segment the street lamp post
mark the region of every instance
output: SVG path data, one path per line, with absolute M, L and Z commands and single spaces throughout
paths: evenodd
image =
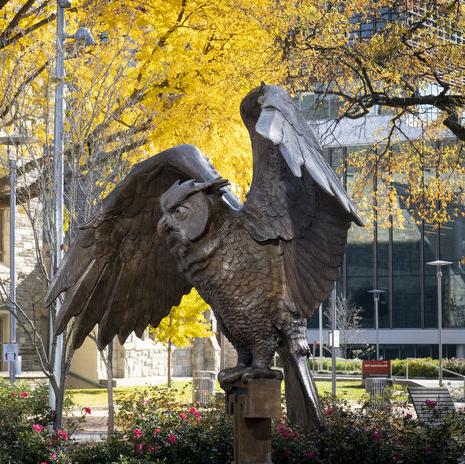
M 442 387 L 443 385 L 443 370 L 442 363 L 443 359 L 442 340 L 442 267 L 447 266 L 452 264 L 452 262 L 440 260 L 436 260 L 427 263 L 428 265 L 437 267 L 436 268 L 437 294 L 437 306 L 438 328 L 438 349 L 439 371 L 439 386 Z
M 9 349 L 12 350 L 8 363 L 9 376 L 11 383 L 15 383 L 17 372 L 19 365 L 19 361 L 16 332 L 16 276 L 15 259 L 16 209 L 16 152 L 10 152 L 10 146 L 15 147 L 15 151 L 19 145 L 26 144 L 32 141 L 32 140 L 20 135 L 8 135 L 0 137 L 0 145 L 6 145 L 8 158 L 9 172 L 9 188 L 10 192 L 9 199 L 9 274 L 10 278 L 9 287 L 9 300 L 8 304 L 9 308 Z
M 64 10 L 71 7 L 71 0 L 57 0 L 56 58 L 55 76 L 56 80 L 55 95 L 54 136 L 54 163 L 55 197 L 55 246 L 53 255 L 53 273 L 57 272 L 63 256 L 63 246 L 64 178 L 63 156 L 64 144 L 64 121 L 65 117 L 64 82 L 65 73 L 64 66 L 65 57 L 64 50 L 64 40 L 70 37 L 86 46 L 94 45 L 95 41 L 87 28 L 81 27 L 72 35 L 65 34 L 64 27 Z M 56 337 L 55 344 L 54 373 L 57 385 L 61 385 L 61 370 L 63 346 L 63 334 Z M 49 406 L 56 411 L 56 396 L 50 382 L 49 387 Z M 50 316 L 50 350 L 52 352 L 54 327 L 53 320 Z M 59 298 L 55 303 L 55 315 L 59 313 L 60 305 Z
M 385 292 L 382 290 L 378 289 L 374 289 L 367 292 L 374 294 L 373 295 L 374 299 L 374 315 L 375 321 L 376 341 L 376 359 L 379 360 L 379 308 L 380 294 Z
M 323 348 L 324 350 L 323 329 L 323 305 L 324 304 L 320 303 L 319 308 L 319 361 L 318 370 L 321 371 L 322 369 L 322 364 L 324 355 Z
M 336 375 L 336 354 L 335 339 L 337 327 L 337 319 L 336 308 L 337 304 L 336 297 L 336 283 L 335 283 L 331 293 L 330 303 L 331 305 L 331 331 L 332 335 L 331 340 L 331 367 L 332 389 L 332 395 L 335 396 L 336 394 L 336 384 L 337 380 Z

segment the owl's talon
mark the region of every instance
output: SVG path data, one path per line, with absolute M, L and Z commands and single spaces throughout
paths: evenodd
M 222 388 L 226 391 L 230 389 L 231 384 L 240 379 L 245 373 L 250 368 L 240 365 L 233 368 L 228 368 L 223 370 L 218 373 L 218 380 L 220 384 L 221 388 Z
M 295 339 L 291 340 L 291 352 L 294 354 L 300 355 L 308 357 L 311 355 L 311 351 L 307 341 L 304 339 L 302 339 L 298 338 L 300 339 Z
M 251 379 L 270 379 L 281 380 L 283 379 L 283 375 L 281 371 L 268 368 L 258 368 L 248 366 L 250 367 L 237 367 L 223 370 L 218 375 L 218 379 L 222 388 L 226 391 L 230 390 L 233 383 L 239 380 L 246 384 Z
M 243 383 L 247 383 L 251 379 L 269 379 L 283 381 L 283 375 L 282 371 L 274 369 L 250 368 L 248 372 L 244 373 L 241 378 Z

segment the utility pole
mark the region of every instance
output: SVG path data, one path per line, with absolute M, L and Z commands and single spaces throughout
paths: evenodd
M 95 41 L 88 29 L 81 26 L 74 35 L 66 35 L 64 29 L 64 10 L 71 7 L 71 0 L 57 0 L 56 58 L 55 77 L 56 81 L 55 92 L 54 137 L 54 169 L 55 191 L 55 246 L 53 251 L 52 270 L 53 276 L 58 270 L 63 257 L 63 243 L 64 233 L 63 228 L 64 206 L 64 165 L 63 161 L 64 143 L 64 121 L 65 117 L 64 80 L 65 75 L 64 64 L 65 59 L 64 48 L 64 42 L 66 38 L 72 38 L 87 46 L 94 45 Z M 50 318 L 50 358 L 53 363 L 53 371 L 57 385 L 61 386 L 62 376 L 63 333 L 54 338 L 55 324 L 55 319 L 60 309 L 60 301 L 58 297 L 51 310 L 55 313 Z M 56 396 L 51 384 L 49 382 L 49 405 L 51 409 L 56 410 Z
M 55 217 L 55 246 L 53 252 L 52 267 L 52 274 L 56 273 L 62 260 L 63 252 L 63 201 L 64 187 L 63 174 L 64 120 L 64 41 L 65 37 L 64 30 L 64 9 L 71 6 L 71 2 L 64 0 L 57 0 L 56 58 L 55 79 L 56 79 L 55 94 L 54 137 L 54 169 L 55 191 L 55 205 L 54 209 Z M 51 309 L 54 315 L 50 314 L 50 358 L 53 362 L 53 371 L 57 385 L 60 386 L 61 382 L 61 372 L 63 341 L 63 334 L 54 338 L 55 324 L 55 320 L 60 308 L 60 302 L 58 298 Z M 49 383 L 49 405 L 52 410 L 56 410 L 56 395 L 51 383 Z
M 436 266 L 437 296 L 437 307 L 438 329 L 438 351 L 439 369 L 438 382 L 440 387 L 444 386 L 443 385 L 443 351 L 442 328 L 442 267 L 447 266 L 452 264 L 452 262 L 440 260 L 434 261 L 426 263 L 431 266 Z

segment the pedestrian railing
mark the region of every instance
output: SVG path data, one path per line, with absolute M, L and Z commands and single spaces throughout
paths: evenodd
M 463 398 L 465 401 L 465 375 L 452 371 L 443 367 L 442 366 L 442 371 L 455 376 L 462 379 L 463 385 Z M 431 363 L 427 361 L 421 360 L 421 362 L 434 368 L 438 370 L 438 381 L 439 379 L 439 369 L 440 369 L 438 365 Z M 409 380 L 409 364 L 410 358 L 408 358 L 404 361 L 406 361 L 406 373 L 405 378 Z M 414 358 L 413 357 L 412 361 L 418 362 L 419 360 L 420 359 Z

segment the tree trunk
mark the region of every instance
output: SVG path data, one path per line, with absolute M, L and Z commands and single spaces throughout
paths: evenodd
M 65 384 L 64 379 L 62 379 L 57 392 L 56 390 L 55 392 L 56 402 L 56 406 L 54 424 L 54 429 L 56 430 L 60 428 L 62 428 L 63 416 L 64 393 L 65 388 L 64 386 Z
M 172 348 L 171 337 L 168 341 L 167 352 L 167 387 L 171 389 L 172 384 L 171 365 L 171 360 Z
M 114 421 L 115 411 L 114 406 L 113 383 L 113 341 L 108 345 L 107 361 L 106 365 L 107 375 L 107 383 L 108 405 L 108 426 L 107 430 L 110 437 L 114 432 Z

